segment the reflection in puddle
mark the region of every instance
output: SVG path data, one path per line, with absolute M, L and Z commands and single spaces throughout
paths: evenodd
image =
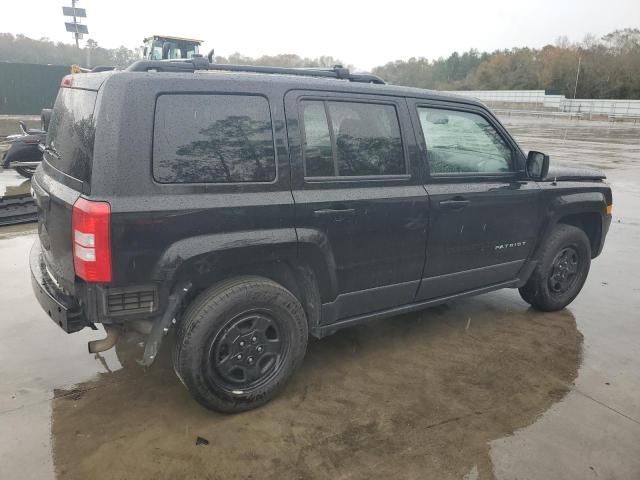
M 302 369 L 277 399 L 261 409 L 234 416 L 211 413 L 195 403 L 173 373 L 168 342 L 154 366 L 146 371 L 134 364 L 141 351 L 135 338 L 118 346 L 117 354 L 123 368 L 56 395 L 53 405 L 52 425 L 55 466 L 61 478 L 94 478 L 108 470 L 113 478 L 196 478 L 207 472 L 215 478 L 252 478 L 421 477 L 426 470 L 435 478 L 482 478 L 493 475 L 488 443 L 527 426 L 565 394 L 575 377 L 581 355 L 582 337 L 569 310 L 546 315 L 528 310 L 511 292 L 502 292 L 339 332 L 321 341 L 312 341 Z

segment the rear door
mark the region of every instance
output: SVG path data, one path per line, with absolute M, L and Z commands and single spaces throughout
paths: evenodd
M 293 174 L 292 179 L 297 231 L 300 243 L 322 244 L 336 284 L 334 295 L 324 299 L 323 318 L 325 322 L 391 307 L 413 301 L 421 277 L 424 258 L 428 212 L 428 199 L 421 181 L 416 158 L 410 158 L 409 151 L 415 151 L 415 142 L 404 98 L 296 91 L 288 93 L 285 100 Z
M 501 283 L 514 279 L 530 254 L 542 221 L 542 212 L 539 201 L 540 191 L 536 183 L 526 180 L 520 172 L 525 167 L 522 152 L 494 118 L 480 107 L 412 100 L 410 106 L 420 144 L 428 169 L 426 188 L 431 200 L 430 229 L 424 275 L 417 299 L 429 299 Z
M 43 163 L 31 181 L 38 210 L 38 230 L 46 267 L 53 280 L 71 294 L 74 290 L 75 277 L 72 252 L 71 223 L 73 205 L 83 191 L 88 192 L 91 175 L 95 129 L 93 116 L 97 95 L 97 91 L 64 87 L 60 90 L 54 106 L 43 157 Z

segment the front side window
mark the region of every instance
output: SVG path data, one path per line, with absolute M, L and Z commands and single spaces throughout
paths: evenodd
M 418 112 L 421 126 L 427 148 L 427 157 L 431 174 L 436 175 L 459 174 L 497 174 L 511 172 L 511 150 L 495 128 L 481 115 L 469 112 L 419 107 Z
M 394 105 L 333 101 L 304 101 L 302 104 L 303 112 L 305 177 L 337 176 L 346 177 L 353 176 L 390 175 L 406 174 L 406 167 L 397 114 Z
M 162 183 L 217 183 L 240 182 L 269 182 L 274 180 L 276 175 L 272 126 L 268 102 L 264 97 L 243 95 L 185 94 L 170 94 L 159 96 L 156 105 L 153 152 L 153 173 L 156 180 Z

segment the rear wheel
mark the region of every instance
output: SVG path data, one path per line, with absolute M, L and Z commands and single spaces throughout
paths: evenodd
M 568 225 L 558 225 L 551 234 L 542 248 L 539 264 L 524 287 L 519 289 L 521 297 L 535 308 L 544 311 L 551 311 L 560 310 L 573 301 L 581 290 L 587 277 L 590 268 L 591 252 L 589 239 L 581 229 Z
M 301 305 L 294 295 L 282 286 L 271 280 L 259 277 L 243 277 L 214 286 L 200 295 L 188 309 L 178 332 L 174 355 L 174 369 L 196 400 L 208 408 L 223 412 L 238 412 L 254 408 L 267 402 L 277 394 L 301 363 L 306 350 L 308 330 L 305 314 Z

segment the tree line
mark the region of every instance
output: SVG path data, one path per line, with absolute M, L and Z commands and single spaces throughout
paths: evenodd
M 548 45 L 539 49 L 527 48 L 514 48 L 490 52 L 480 52 L 474 49 L 462 53 L 454 52 L 449 57 L 432 60 L 422 57 L 394 61 L 374 68 L 373 72 L 392 84 L 440 90 L 545 90 L 550 93 L 580 98 L 640 98 L 640 28 L 628 28 L 612 32 L 599 39 L 590 34 L 581 42 L 571 42 L 565 37 L 559 38 L 554 45 Z M 21 35 L 0 34 L 0 61 L 12 61 L 32 63 L 79 64 L 90 66 L 103 65 L 126 66 L 140 57 L 139 51 L 122 46 L 115 49 L 102 48 L 92 39 L 87 40 L 85 48 L 78 50 L 73 45 L 53 42 L 45 38 L 37 40 Z M 343 62 L 330 56 L 308 58 L 293 54 L 284 54 L 254 58 L 235 53 L 227 57 L 217 56 L 215 60 L 220 63 L 293 67 L 329 67 Z M 576 92 L 576 75 L 579 79 Z
M 572 43 L 565 37 L 558 39 L 555 45 L 548 45 L 540 49 L 524 48 L 513 48 L 489 53 L 470 50 L 461 54 L 455 52 L 448 57 L 430 61 L 425 58 L 412 58 L 406 61 L 400 60 L 374 68 L 373 72 L 390 83 L 439 90 L 545 90 L 549 93 L 579 98 L 601 98 L 640 99 L 640 29 L 625 29 L 612 32 L 599 39 L 591 35 L 587 36 L 583 42 Z M 576 77 L 579 82 L 575 91 Z
M 23 35 L 13 35 L 9 33 L 0 33 L 0 61 L 29 63 L 67 65 L 78 64 L 85 66 L 109 65 L 114 66 L 125 67 L 141 57 L 139 52 L 123 46 L 113 49 L 100 47 L 95 40 L 88 39 L 84 48 L 77 49 L 75 45 L 52 41 L 47 38 L 33 39 Z

